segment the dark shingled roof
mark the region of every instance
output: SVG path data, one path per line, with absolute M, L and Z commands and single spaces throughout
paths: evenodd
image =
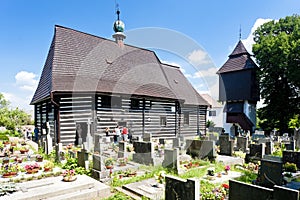
M 229 58 L 225 63 L 217 72 L 217 74 L 223 73 L 236 71 L 248 69 L 253 68 L 257 68 L 257 66 L 253 60 L 251 59 L 250 55 L 247 51 L 242 42 L 243 41 L 239 41 L 237 45 L 233 51 L 229 56 Z
M 185 100 L 185 104 L 202 105 L 209 105 L 192 86 L 181 72 L 179 68 L 161 63 L 153 51 L 148 50 L 128 45 L 124 45 L 122 48 L 114 41 L 74 30 L 72 29 L 56 25 L 53 39 L 43 71 L 38 86 L 31 102 L 31 105 L 50 97 L 51 92 L 99 92 L 117 94 L 125 94 L 173 99 Z

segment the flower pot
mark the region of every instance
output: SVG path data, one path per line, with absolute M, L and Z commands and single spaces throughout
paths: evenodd
M 40 170 L 37 168 L 33 168 L 35 169 L 28 169 L 26 170 L 27 174 L 33 174 L 38 172 Z
M 44 172 L 52 171 L 52 168 L 48 167 L 45 167 L 44 170 Z
M 36 158 L 36 161 L 39 162 L 43 162 L 43 158 Z
M 106 165 L 106 169 L 112 169 L 114 167 L 111 165 L 107 166 Z
M 2 178 L 9 178 L 13 177 L 17 175 L 17 172 L 7 172 L 2 174 Z
M 3 164 L 8 164 L 9 163 L 9 159 L 3 159 Z
M 21 155 L 22 154 L 24 154 L 29 151 L 27 150 L 20 150 Z
M 75 176 L 65 176 L 67 177 L 63 177 L 63 181 L 67 182 L 71 182 L 76 180 L 78 178 Z

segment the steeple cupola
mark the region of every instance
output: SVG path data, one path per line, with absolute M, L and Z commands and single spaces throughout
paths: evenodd
M 120 13 L 119 8 L 116 13 L 117 15 L 117 19 L 114 23 L 113 25 L 113 29 L 115 33 L 114 35 L 113 33 L 113 38 L 115 38 L 115 40 L 120 47 L 123 47 L 124 45 L 124 40 L 126 37 L 126 35 L 124 33 L 125 25 L 120 19 Z

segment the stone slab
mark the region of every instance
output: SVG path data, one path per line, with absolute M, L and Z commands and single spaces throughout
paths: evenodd
M 151 199 L 163 199 L 164 195 L 165 188 L 163 184 L 162 187 L 156 187 L 157 182 L 154 178 L 150 178 L 152 179 L 149 179 L 141 181 L 128 184 L 123 186 L 123 188 L 138 195 L 139 196 L 143 196 L 147 197 Z
M 76 193 L 81 190 L 84 191 L 88 191 L 90 188 L 90 192 L 93 193 L 97 190 L 97 196 L 102 195 L 101 197 L 106 197 L 110 196 L 110 187 L 98 181 L 97 181 L 90 177 L 85 175 L 77 175 L 77 180 L 70 182 L 63 182 L 61 176 L 57 177 L 43 178 L 45 179 L 38 180 L 28 181 L 30 182 L 17 183 L 17 187 L 24 189 L 20 190 L 7 196 L 5 196 L 7 200 L 35 200 L 52 198 L 55 199 L 64 199 L 62 198 L 57 198 L 60 196 L 62 197 L 67 194 L 72 196 L 71 193 Z M 73 195 L 73 199 L 77 199 L 74 197 Z

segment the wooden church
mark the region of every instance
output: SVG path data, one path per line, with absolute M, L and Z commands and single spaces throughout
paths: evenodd
M 56 25 L 54 29 L 54 35 L 40 79 L 39 83 L 31 102 L 34 106 L 35 126 L 39 128 L 41 133 L 47 126 L 55 144 L 59 142 L 65 144 L 74 143 L 78 127 L 84 136 L 89 130 L 92 136 L 96 133 L 103 134 L 106 127 L 113 129 L 117 126 L 126 126 L 133 135 L 141 136 L 145 133 L 151 133 L 155 137 L 193 136 L 200 132 L 205 133 L 206 129 L 206 115 L 208 104 L 186 78 L 178 67 L 162 63 L 153 51 L 125 44 L 124 25 L 120 20 L 118 11 L 118 20 L 114 22 L 115 41 Z
M 260 98 L 259 85 L 257 75 L 258 66 L 256 64 L 252 59 L 250 55 L 244 46 L 241 40 L 240 40 L 227 60 L 222 67 L 218 70 L 217 74 L 219 75 L 219 100 L 226 103 L 224 109 L 226 124 L 235 127 L 235 129 L 239 126 L 242 130 L 253 132 L 256 126 L 256 105 Z M 224 126 L 225 130 L 229 132 L 229 128 L 226 130 L 226 126 Z M 237 134 L 237 129 L 234 133 Z

